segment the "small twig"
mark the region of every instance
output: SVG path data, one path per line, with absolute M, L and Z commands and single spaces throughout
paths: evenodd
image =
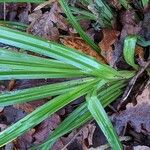
M 142 66 L 138 72 L 130 81 L 121 99 L 121 101 L 119 105 L 118 106 L 118 110 L 119 110 L 124 106 L 126 105 L 128 101 L 127 100 L 127 99 L 129 96 L 135 84 L 135 83 L 140 75 L 145 71 L 150 64 L 150 57 L 147 62 L 145 62 L 143 66 Z

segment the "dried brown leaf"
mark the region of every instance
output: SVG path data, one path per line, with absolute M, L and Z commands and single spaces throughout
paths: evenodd
M 121 16 L 121 22 L 123 26 L 121 33 L 121 39 L 124 39 L 126 36 L 132 34 L 130 35 L 134 34 L 132 35 L 136 34 L 135 35 L 139 33 L 141 29 L 141 23 L 138 23 L 135 11 L 133 10 L 126 10 Z
M 14 80 L 10 80 L 8 84 L 8 88 L 7 86 L 8 91 L 10 91 L 14 89 L 16 81 Z
M 26 112 L 26 113 L 30 113 L 36 109 L 38 107 L 44 104 L 46 102 L 42 100 L 38 100 L 40 101 L 35 101 L 27 103 L 19 104 L 14 105 L 15 108 L 20 109 Z
M 109 64 L 111 64 L 113 60 L 113 49 L 112 47 L 113 45 L 117 40 L 120 33 L 121 32 L 111 29 L 103 29 L 103 38 L 101 42 L 99 44 L 100 49 L 101 47 L 102 53 L 102 54 L 106 59 Z
M 79 51 L 91 56 L 104 63 L 106 63 L 103 57 L 96 53 L 85 41 L 78 37 L 65 37 L 67 38 L 60 39 L 63 44 L 69 47 L 73 48 L 77 50 L 79 50 Z
M 64 150 L 64 148 L 68 148 L 69 149 L 71 147 L 81 147 L 85 150 L 89 149 L 87 148 L 93 145 L 93 138 L 94 132 L 96 128 L 95 124 L 89 124 L 80 129 L 80 131 L 74 130 L 76 131 L 71 132 L 68 136 L 69 137 L 64 137 L 60 139 L 63 141 L 64 145 L 65 145 L 63 149 Z
M 134 106 L 130 103 L 126 106 L 126 110 L 123 111 L 115 115 L 113 119 L 116 125 L 117 131 L 120 133 L 127 124 L 131 124 L 130 125 L 135 131 L 139 133 L 143 133 L 147 135 L 150 135 L 150 122 L 149 124 L 150 116 L 150 86 L 148 86 L 143 92 L 142 94 L 137 97 L 137 104 Z
M 28 29 L 28 32 L 34 35 L 36 35 L 40 36 L 49 40 L 56 41 L 59 39 L 59 29 L 63 30 L 68 31 L 68 23 L 66 19 L 61 15 L 62 11 L 60 8 L 59 4 L 56 2 L 54 2 L 49 12 L 45 12 L 43 15 L 39 10 L 37 14 L 36 10 L 33 14 L 31 14 L 30 20 L 32 20 L 31 24 Z M 38 15 L 39 12 L 39 17 Z
M 14 143 L 15 143 L 15 147 L 18 149 L 23 150 L 29 149 L 31 146 L 34 140 L 33 135 L 35 133 L 35 129 L 31 129 L 31 130 L 18 138 L 17 139 Z
M 39 144 L 48 137 L 49 134 L 52 133 L 52 132 L 58 125 L 61 121 L 60 117 L 58 116 L 60 115 L 55 114 L 54 113 L 51 117 L 43 121 L 40 125 L 35 128 L 36 131 L 35 132 L 33 136 L 35 140 L 34 144 L 35 142 L 35 144 Z

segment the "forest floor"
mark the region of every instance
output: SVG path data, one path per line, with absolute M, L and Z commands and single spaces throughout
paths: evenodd
M 148 40 L 150 40 L 150 8 L 145 9 L 141 20 L 137 21 L 136 16 L 136 12 L 140 13 L 140 8 L 136 7 L 130 10 L 121 10 L 113 24 L 113 28 L 104 28 L 98 29 L 92 25 L 92 20 L 81 20 L 80 25 L 89 36 L 98 44 L 102 51 L 105 61 L 104 61 L 102 57 L 92 51 L 90 46 L 85 43 L 79 36 L 75 29 L 70 25 L 62 11 L 57 1 L 54 1 L 51 5 L 39 6 L 35 4 L 25 3 L 0 3 L 0 20 L 15 21 L 23 23 L 28 25 L 27 30 L 28 33 L 53 41 L 61 43 L 67 46 L 72 47 L 96 58 L 97 60 L 105 62 L 115 68 L 124 69 L 132 69 L 129 65 L 125 63 L 122 52 L 124 39 L 127 35 L 134 34 L 143 35 Z M 150 150 L 150 87 L 149 76 L 143 68 L 147 63 L 149 55 L 149 47 L 136 46 L 136 62 L 141 65 L 142 72 L 141 72 L 131 81 L 126 90 L 124 95 L 128 96 L 124 102 L 121 101 L 121 97 L 118 99 L 106 109 L 111 120 L 124 145 L 124 149 L 145 150 Z M 106 139 L 94 120 L 81 128 L 70 133 L 59 139 L 53 147 L 53 150 L 99 150 L 108 149 Z M 6 150 L 26 150 L 33 144 L 41 143 L 58 125 L 69 113 L 73 111 L 76 106 L 84 99 L 81 98 L 62 109 L 25 134 L 16 139 L 15 141 L 8 144 L 1 149 Z M 46 102 L 48 99 L 40 99 L 42 100 L 0 108 L 0 129 L 2 130 L 19 120 Z M 0 81 L 0 92 L 11 91 L 53 83 L 64 81 L 61 79 L 44 79 L 40 80 L 22 80 Z M 120 5 L 114 0 L 110 4 L 116 9 L 120 10 Z M 0 43 L 0 47 L 10 47 Z M 131 85 L 133 86 L 130 92 Z

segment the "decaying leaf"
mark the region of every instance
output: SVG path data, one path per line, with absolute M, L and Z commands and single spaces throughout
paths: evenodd
M 31 4 L 29 3 L 6 3 L 6 7 L 5 14 L 7 16 L 5 16 L 7 20 L 14 21 L 18 21 L 23 23 L 27 23 L 25 24 L 29 23 L 28 21 L 28 15 L 30 10 L 31 12 Z
M 104 51 L 111 51 L 112 49 L 112 45 L 114 44 L 118 37 L 120 33 L 121 32 L 111 29 L 105 29 L 101 30 L 103 31 L 103 38 L 101 42 L 100 41 L 99 45 L 103 52 Z
M 15 108 L 20 109 L 26 112 L 27 113 L 31 113 L 33 111 L 38 107 L 44 104 L 46 102 L 43 100 L 38 100 L 40 101 L 35 101 L 21 104 L 18 104 L 14 105 Z
M 78 37 L 65 37 L 67 38 L 60 39 L 63 44 L 69 47 L 74 48 L 77 50 L 79 50 L 79 51 L 91 56 L 96 58 L 98 60 L 104 63 L 106 63 L 103 57 L 101 56 L 92 49 L 85 41 Z
M 48 137 L 49 134 L 52 133 L 52 132 L 58 125 L 61 121 L 60 117 L 58 116 L 60 115 L 55 114 L 53 115 L 49 118 L 45 120 L 39 125 L 34 129 L 36 130 L 33 136 L 35 140 L 34 144 L 35 142 L 35 144 L 39 144 Z
M 123 39 L 128 35 L 135 35 L 139 33 L 141 29 L 141 23 L 138 23 L 136 15 L 136 12 L 133 10 L 128 10 L 124 12 L 121 16 L 121 22 L 123 26 L 121 33 L 120 38 Z
M 66 31 L 68 31 L 68 23 L 66 19 L 61 14 L 62 12 L 58 3 L 56 2 L 54 2 L 49 12 L 45 12 L 43 15 L 38 9 L 38 13 L 35 11 L 31 16 L 30 20 L 32 20 L 31 24 L 28 29 L 28 32 L 34 35 L 36 35 L 40 36 L 49 40 L 56 41 L 59 39 L 59 29 Z M 39 15 L 36 14 L 40 13 L 39 14 Z M 35 18 L 32 17 L 34 16 Z
M 146 146 L 138 145 L 140 146 L 134 146 L 133 150 L 150 150 L 150 147 Z
M 34 140 L 33 135 L 35 133 L 35 129 L 31 129 L 31 130 L 18 138 L 17 139 L 14 143 L 15 143 L 15 147 L 18 149 L 25 150 L 25 149 L 29 149 L 31 146 Z
M 8 88 L 7 86 L 8 91 L 9 91 L 13 90 L 16 82 L 15 80 L 10 80 L 8 84 Z
M 113 60 L 113 49 L 112 47 L 113 45 L 117 40 L 120 33 L 121 32 L 111 29 L 105 29 L 101 30 L 103 31 L 103 38 L 101 42 L 99 44 L 100 49 L 101 47 L 102 53 L 102 54 L 106 59 L 109 64 L 111 64 Z
M 149 11 L 147 11 L 144 15 L 144 19 L 142 23 L 142 27 L 141 32 L 142 36 L 147 40 L 150 40 L 150 28 L 149 24 L 150 20 L 150 8 Z
M 69 137 L 65 137 L 61 138 L 61 139 L 65 145 L 64 148 L 68 148 L 69 149 L 70 147 L 74 147 L 74 149 L 77 149 L 78 146 L 78 149 L 81 145 L 82 149 L 86 150 L 91 146 L 93 145 L 93 135 L 96 128 L 95 124 L 89 124 L 80 129 L 80 131 L 74 130 L 76 131 L 71 132 L 68 136 Z
M 115 123 L 118 133 L 121 133 L 124 127 L 128 124 L 130 124 L 130 125 L 135 131 L 139 133 L 143 133 L 147 135 L 150 135 L 150 102 L 150 86 L 148 86 L 143 92 L 142 94 L 137 97 L 137 103 L 134 107 L 130 102 L 126 107 L 126 110 L 123 111 L 115 115 L 113 119 Z
M 135 51 L 136 55 L 137 55 L 139 60 L 138 63 L 141 64 L 144 62 L 144 48 L 138 45 L 137 44 Z

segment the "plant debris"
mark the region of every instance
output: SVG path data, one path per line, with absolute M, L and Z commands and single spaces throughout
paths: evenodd
M 149 119 L 150 109 L 150 86 L 148 86 L 143 92 L 142 94 L 137 97 L 137 104 L 135 106 L 131 103 L 130 103 L 126 106 L 126 110 L 122 111 L 117 114 L 116 113 L 113 117 L 113 120 L 115 123 L 116 128 L 119 134 L 121 134 L 125 126 L 128 124 L 137 132 L 139 133 L 143 133 L 149 135 L 150 135 L 150 126 L 149 122 L 150 118 Z

